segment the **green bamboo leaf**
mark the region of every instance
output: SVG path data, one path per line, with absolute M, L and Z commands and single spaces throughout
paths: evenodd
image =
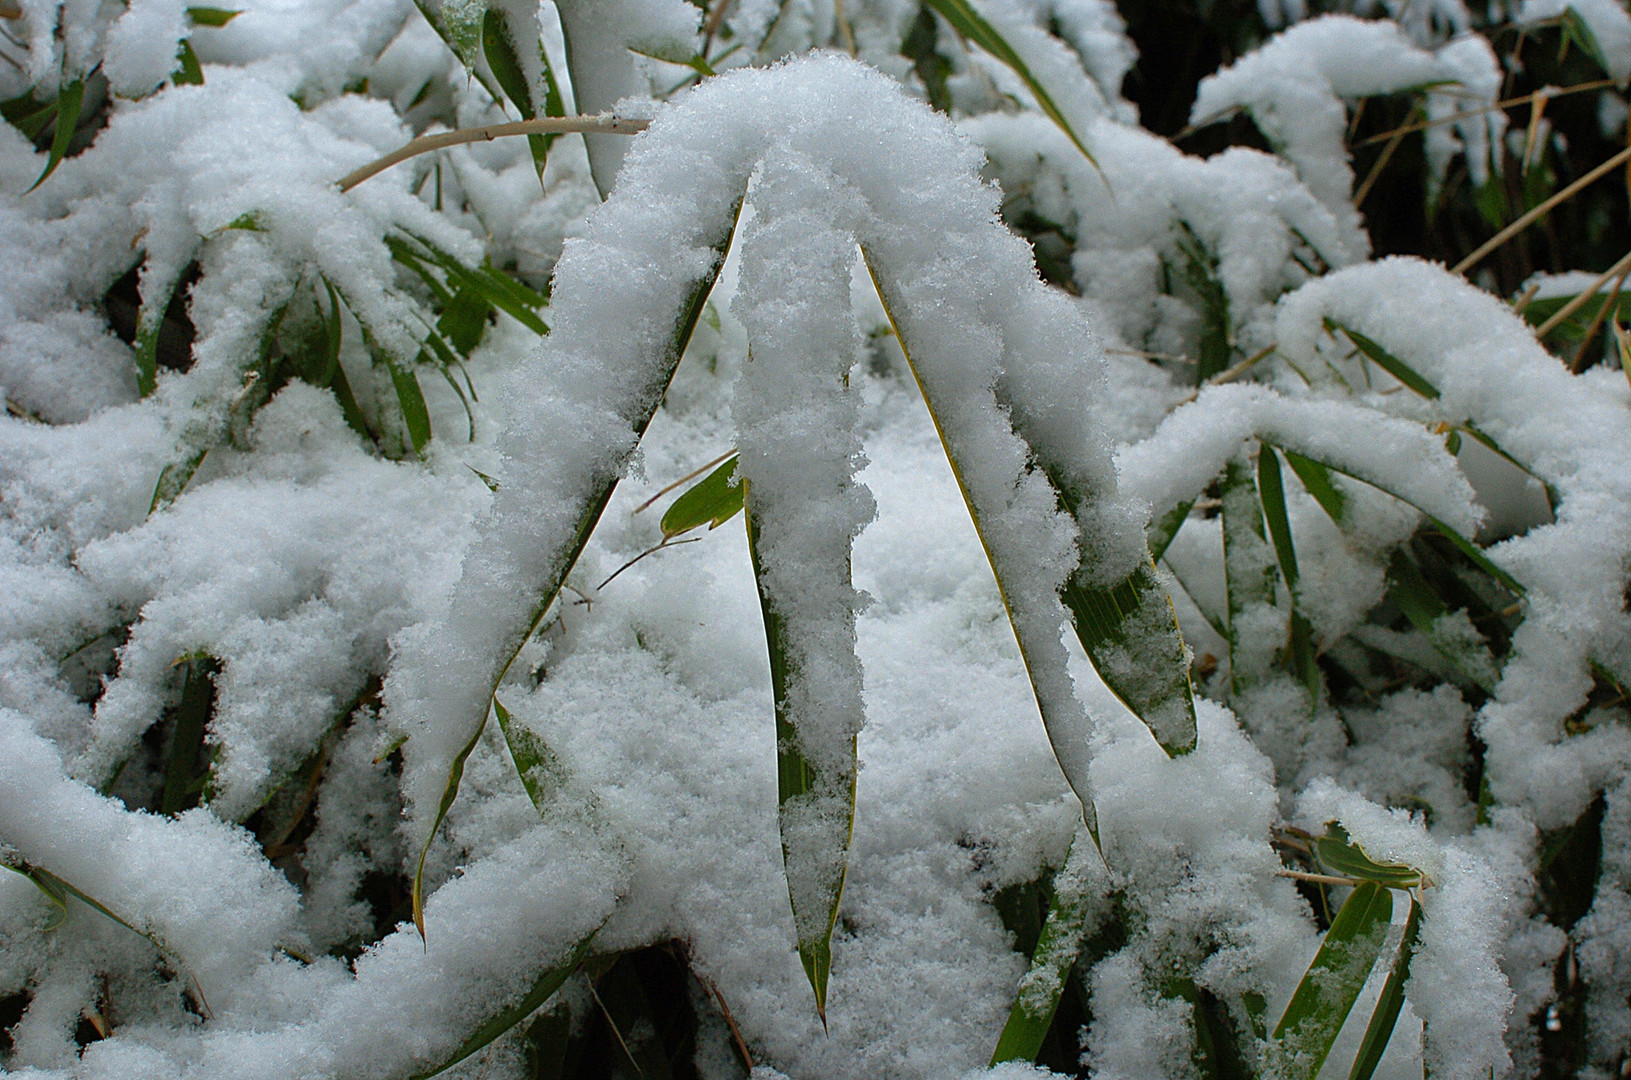
M 675 500 L 661 520 L 660 526 L 665 540 L 706 525 L 712 529 L 728 521 L 743 509 L 744 502 L 743 485 L 735 479 L 737 459 L 734 455 Z
M 166 465 L 162 470 L 150 502 L 149 515 L 170 504 L 182 493 L 202 462 L 208 449 L 198 452 L 183 460 Z
M 225 26 L 242 13 L 241 11 L 210 7 L 196 6 L 186 8 L 186 13 L 192 24 L 197 26 L 218 27 Z
M 1402 864 L 1380 864 L 1371 859 L 1360 847 L 1352 842 L 1340 824 L 1330 823 L 1326 835 L 1314 839 L 1314 855 L 1323 870 L 1332 875 L 1351 878 L 1388 887 L 1407 889 L 1423 887 L 1430 883 L 1425 874 L 1418 869 Z
M 515 48 L 516 37 L 505 16 L 498 8 L 487 8 L 482 23 L 482 48 L 487 63 L 500 87 L 525 120 L 534 119 L 536 114 L 532 92 Z M 542 135 L 533 134 L 527 137 L 535 167 L 541 177 L 547 160 L 548 146 Z
M 84 79 L 75 79 L 62 87 L 59 91 L 56 103 L 55 128 L 45 168 L 28 190 L 30 192 L 40 186 L 55 170 L 66 155 L 76 130 L 82 108 L 85 86 Z
M 1601 47 L 1588 23 L 1572 5 L 1565 8 L 1562 17 L 1562 26 L 1566 40 L 1571 40 L 1590 56 L 1600 69 L 1606 73 L 1610 72 L 1611 68 Z
M 43 868 L 21 859 L 0 857 L 0 865 L 28 877 L 59 907 L 60 915 L 53 916 L 51 926 L 58 926 L 66 915 L 67 901 L 71 896 L 110 920 L 142 938 L 180 967 L 180 957 L 156 934 L 139 928 L 103 903 L 65 879 Z
M 759 528 L 745 479 L 739 485 L 745 507 L 749 553 L 761 603 L 772 682 L 777 748 L 778 802 L 782 827 L 784 861 L 790 881 L 790 896 L 796 923 L 807 922 L 812 913 L 800 910 L 801 895 L 791 887 L 791 879 L 804 876 L 809 867 L 795 866 L 794 859 L 809 857 L 835 868 L 830 877 L 819 883 L 818 900 L 824 910 L 817 916 L 818 931 L 800 931 L 796 947 L 816 1000 L 816 1009 L 825 1027 L 827 994 L 831 964 L 831 941 L 847 877 L 848 845 L 853 832 L 857 762 L 855 739 L 850 740 L 848 760 L 842 774 L 830 776 L 799 751 L 800 724 L 803 719 L 789 700 L 789 683 L 796 674 L 785 640 L 783 623 L 767 591 L 757 543 Z M 787 842 L 791 815 L 808 802 L 836 791 L 847 791 L 848 821 L 841 847 L 838 851 L 795 852 Z
M 159 340 L 166 314 L 174 299 L 175 291 L 183 276 L 179 269 L 166 278 L 152 281 L 139 309 L 137 327 L 133 348 L 139 394 L 144 398 L 156 390 L 156 377 Z
M 211 656 L 184 657 L 176 662 L 184 669 L 181 701 L 176 709 L 161 801 L 161 813 L 172 816 L 198 805 L 201 786 L 198 775 L 200 760 L 204 755 L 207 724 L 213 711 L 215 679 L 220 670 L 220 662 Z
M 1225 579 L 1227 596 L 1227 639 L 1229 644 L 1231 693 L 1237 694 L 1268 676 L 1268 671 L 1247 670 L 1242 635 L 1242 625 L 1247 612 L 1254 607 L 1275 605 L 1278 576 L 1275 558 L 1267 543 L 1259 494 L 1250 468 L 1241 461 L 1231 461 L 1225 470 L 1221 491 Z
M 1279 1076 L 1312 1080 L 1318 1073 L 1379 956 L 1389 928 L 1392 911 L 1392 891 L 1370 880 L 1357 885 L 1334 919 L 1314 959 L 1294 993 L 1273 1035 L 1273 1044 L 1284 1066 Z
M 1526 591 L 1523 585 L 1491 561 L 1477 545 L 1446 523 L 1377 479 L 1329 462 L 1293 455 L 1288 456 L 1312 463 L 1329 472 L 1337 472 L 1363 482 L 1421 511 L 1430 523 L 1477 566 L 1514 594 L 1522 597 Z M 1321 500 L 1329 514 L 1333 508 Z M 1293 460 L 1293 467 L 1298 468 L 1298 461 Z M 1332 514 L 1334 520 L 1341 522 L 1336 514 Z M 1311 487 L 1310 493 L 1315 494 Z
M 182 39 L 178 48 L 178 66 L 171 76 L 171 82 L 175 85 L 203 85 L 205 81 L 200 62 L 188 39 Z
M 504 311 L 538 334 L 548 334 L 548 327 L 536 313 L 536 308 L 542 306 L 546 298 L 492 267 L 473 270 L 423 237 L 413 235 L 412 239 L 429 251 L 429 259 L 439 265 L 447 275 L 449 283 L 458 288 L 468 288 L 498 309 Z M 426 258 L 414 252 L 414 257 L 422 262 Z M 427 271 L 419 270 L 422 277 L 428 277 Z
M 59 890 L 56 886 L 22 868 L 0 860 L 0 867 L 19 875 L 32 882 L 54 907 L 43 929 L 47 932 L 54 931 L 65 922 L 67 914 L 67 892 Z
M 967 0 L 925 0 L 926 4 L 945 18 L 958 34 L 974 43 L 1008 67 L 1022 80 L 1046 116 L 1055 123 L 1087 160 L 1097 168 L 1097 161 L 1059 109 L 1048 92 L 1030 71 L 1027 64 L 995 28 L 981 16 Z
M 415 453 L 421 453 L 432 436 L 428 410 L 415 373 L 410 366 L 381 351 L 379 357 L 387 368 L 393 384 L 401 413 Z
M 517 1003 L 488 1019 L 447 1058 L 434 1068 L 415 1074 L 410 1080 L 427 1080 L 445 1071 L 479 1051 L 527 1019 L 554 994 L 587 958 L 595 936 L 600 931 L 598 927 L 580 941 L 566 959 L 541 973 L 526 994 Z
M 1429 643 L 1469 680 L 1488 692 L 1492 692 L 1497 678 L 1497 664 L 1487 645 L 1482 640 L 1472 641 L 1448 628 L 1440 621 L 1450 614 L 1448 606 L 1427 580 L 1415 562 L 1397 549 L 1391 558 L 1388 573 L 1389 597 L 1417 630 L 1426 638 Z
M 729 226 L 712 244 L 715 260 L 708 272 L 699 278 L 677 312 L 673 333 L 663 347 L 658 365 L 662 373 L 644 403 L 644 413 L 635 426 L 636 436 L 642 436 L 656 412 L 707 303 L 737 229 L 743 200 L 738 198 Z M 611 498 L 616 486 L 615 477 L 580 501 L 580 515 L 573 539 L 558 555 L 546 575 L 536 603 L 522 633 L 514 636 L 492 684 L 494 694 L 520 651 L 543 622 Z M 412 915 L 422 937 L 425 932 L 423 917 L 423 870 L 431 842 L 457 795 L 466 761 L 480 738 L 486 719 L 484 715 L 468 742 L 454 756 L 432 824 L 417 859 L 412 884 Z
M 1405 998 L 1404 987 L 1409 975 L 1409 967 L 1419 933 L 1422 910 L 1420 904 L 1412 899 L 1402 940 L 1381 994 L 1374 1009 L 1347 1080 L 1370 1080 L 1387 1047 Z
M 1276 449 L 1270 444 L 1261 444 L 1259 454 L 1258 487 L 1266 525 L 1292 602 L 1289 630 L 1292 667 L 1314 701 L 1318 699 L 1321 682 L 1313 645 L 1311 626 L 1302 611 L 1299 597 L 1300 577 L 1285 499 L 1283 482 Z
M 1088 917 L 1092 898 L 1087 890 L 1087 861 L 1100 857 L 1078 833 L 1067 854 L 1065 864 L 1054 879 L 1054 894 L 1027 974 L 1022 979 L 1014 1002 L 989 1064 L 993 1066 L 1006 1061 L 1035 1061 L 1055 1016 L 1071 970 L 1081 953 L 1089 935 Z
M 547 785 L 558 786 L 561 779 L 562 767 L 554 752 L 534 733 L 523 725 L 515 724 L 507 710 L 495 695 L 493 699 L 493 707 L 500 729 L 524 787 L 540 815 L 545 811 L 552 794 Z
M 1188 500 L 1176 506 L 1158 521 L 1152 521 L 1146 533 L 1152 562 L 1159 562 L 1188 517 L 1193 505 L 1193 500 Z
M 1061 594 L 1079 639 L 1102 680 L 1147 727 L 1170 757 L 1187 753 L 1196 746 L 1197 730 L 1187 651 L 1177 625 L 1176 611 L 1151 562 L 1145 561 L 1133 574 L 1109 589 L 1086 586 L 1080 573 L 1068 580 Z
M 57 104 L 55 100 L 43 103 L 35 100 L 30 90 L 16 97 L 0 101 L 0 118 L 11 124 L 32 143 L 56 116 Z
M 1366 336 L 1326 317 L 1324 321 L 1326 329 L 1334 334 L 1339 331 L 1348 337 L 1355 347 L 1367 358 L 1376 364 L 1409 389 L 1426 399 L 1438 399 L 1441 392 L 1430 382 L 1408 365 L 1381 347 L 1377 342 Z
M 1232 319 L 1227 292 L 1222 284 L 1217 256 L 1207 248 L 1187 221 L 1180 220 L 1176 245 L 1185 259 L 1184 278 L 1200 300 L 1202 324 L 1199 346 L 1200 353 L 1196 373 L 1196 385 L 1200 385 L 1227 369 L 1233 349 Z
M 1330 471 L 1326 466 L 1288 449 L 1281 448 L 1285 453 L 1288 464 L 1297 475 L 1310 495 L 1317 501 L 1339 527 L 1344 523 L 1346 511 L 1346 497 L 1332 482 Z

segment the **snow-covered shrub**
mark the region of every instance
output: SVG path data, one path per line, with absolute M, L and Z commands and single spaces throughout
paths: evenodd
M 0 246 L 0 866 L 0 1069 L 38 1077 L 578 1075 L 1281 1077 L 1620 1075 L 1631 1052 L 1628 563 L 1631 559 L 1631 341 L 1621 330 L 1626 211 L 1569 188 L 1583 151 L 1566 104 L 1498 104 L 1538 47 L 1602 69 L 1552 92 L 1620 140 L 1631 21 L 1614 4 L 1524 5 L 1511 22 L 1479 25 L 1458 2 L 1326 14 L 1262 4 L 1242 55 L 1199 80 L 1185 133 L 1140 127 L 1140 54 L 1108 0 L 456 2 L 253 0 L 243 10 L 0 0 Z M 337 181 L 419 134 L 481 128 L 360 183 Z M 1553 194 L 1551 262 L 1496 233 Z M 1402 255 L 1389 221 L 1420 212 L 1442 230 Z M 1243 142 L 1206 157 L 1183 147 L 1222 132 Z M 528 137 L 493 140 L 490 125 L 521 119 Z

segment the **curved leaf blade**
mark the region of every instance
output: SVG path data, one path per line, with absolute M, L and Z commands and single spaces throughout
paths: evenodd
M 719 527 L 742 511 L 744 506 L 744 486 L 735 476 L 737 459 L 734 455 L 676 499 L 662 517 L 660 527 L 665 540 L 706 525 L 711 529 Z
M 1284 1067 L 1280 1075 L 1310 1080 L 1317 1076 L 1379 956 L 1391 922 L 1392 891 L 1370 880 L 1357 885 L 1337 914 L 1316 955 L 1296 989 L 1271 1039 Z

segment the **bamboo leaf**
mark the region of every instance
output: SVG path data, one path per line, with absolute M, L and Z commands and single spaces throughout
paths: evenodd
M 152 280 L 140 306 L 133 351 L 139 392 L 142 397 L 150 395 L 156 388 L 158 347 L 166 313 L 174 299 L 175 291 L 183 276 L 179 271 L 165 279 Z
M 1085 586 L 1081 573 L 1068 580 L 1060 596 L 1071 614 L 1077 636 L 1104 682 L 1148 728 L 1170 757 L 1187 753 L 1196 746 L 1197 732 L 1187 650 L 1178 628 L 1175 609 L 1151 562 L 1145 562 L 1128 578 L 1108 589 Z
M 1378 958 L 1391 921 L 1393 892 L 1371 880 L 1356 886 L 1333 921 L 1311 965 L 1300 982 L 1274 1032 L 1273 1042 L 1285 1066 L 1279 1075 L 1311 1080 L 1317 1075 Z
M 643 414 L 635 425 L 636 436 L 645 434 L 700 319 L 737 229 L 742 202 L 739 198 L 729 226 L 713 245 L 716 258 L 710 269 L 697 280 L 689 296 L 681 303 L 670 338 L 664 345 L 657 365 L 663 375 L 654 383 L 643 405 Z M 573 540 L 559 553 L 544 577 L 535 606 L 523 629 L 511 639 L 491 687 L 494 693 L 520 651 L 542 623 L 611 498 L 616 484 L 615 477 L 579 501 L 580 513 Z M 412 917 L 423 938 L 425 931 L 423 912 L 423 869 L 430 844 L 457 795 L 466 761 L 478 742 L 486 719 L 484 714 L 471 737 L 451 761 L 443 792 L 424 844 L 417 857 L 412 886 Z
M 799 674 L 790 655 L 783 624 L 766 585 L 758 547 L 759 523 L 752 508 L 750 492 L 743 491 L 750 558 L 760 598 L 770 666 L 775 714 L 779 814 L 790 899 L 799 930 L 797 948 L 824 1026 L 831 961 L 831 941 L 846 881 L 848 847 L 853 832 L 857 762 L 855 739 L 850 738 L 847 765 L 835 774 L 800 753 L 800 724 L 805 720 L 788 694 Z M 826 836 L 811 837 L 805 821 L 814 812 L 818 817 L 836 793 L 847 805 L 847 822 L 835 846 L 823 842 L 834 838 Z M 800 889 L 792 883 L 817 878 L 813 890 Z M 812 900 L 822 909 L 815 912 L 804 910 Z M 795 834 L 803 841 L 795 845 L 788 841 Z
M 1227 596 L 1227 638 L 1229 646 L 1231 693 L 1237 694 L 1269 675 L 1265 670 L 1248 670 L 1242 632 L 1247 614 L 1252 608 L 1275 605 L 1278 574 L 1274 557 L 1267 544 L 1260 500 L 1250 468 L 1240 461 L 1231 461 L 1225 470 L 1221 491 L 1225 579 Z
M 743 486 L 735 477 L 737 459 L 734 455 L 675 500 L 661 520 L 660 526 L 665 540 L 705 525 L 712 529 L 728 521 L 743 509 L 744 499 Z
M 966 0 L 925 0 L 926 4 L 946 19 L 959 35 L 973 42 L 1012 70 L 1024 83 L 1046 116 L 1056 124 L 1085 158 L 1097 168 L 1098 163 L 1053 100 L 1048 92 L 1031 72 L 1026 63 L 1001 34 Z
M 62 87 L 59 91 L 56 104 L 54 133 L 48 155 L 48 162 L 41 174 L 29 188 L 29 192 L 39 187 L 56 169 L 66 155 L 76 130 L 82 108 L 85 86 L 84 79 L 75 79 Z
M 1401 864 L 1380 864 L 1371 859 L 1358 845 L 1354 844 L 1340 825 L 1333 823 L 1328 825 L 1326 835 L 1314 839 L 1314 854 L 1321 867 L 1332 875 L 1352 878 L 1385 886 L 1404 889 L 1422 887 L 1429 883 L 1425 873 L 1415 868 Z
M 1199 350 L 1200 354 L 1196 372 L 1196 384 L 1200 385 L 1227 370 L 1233 347 L 1232 319 L 1227 293 L 1221 281 L 1218 258 L 1201 241 L 1187 221 L 1180 220 L 1176 244 L 1185 259 L 1184 278 L 1200 300 L 1202 323 Z
M 1446 523 L 1375 478 L 1328 462 L 1292 455 L 1288 451 L 1288 458 L 1295 458 L 1315 464 L 1328 472 L 1337 472 L 1363 482 L 1420 510 L 1431 524 L 1478 567 L 1514 594 L 1521 596 L 1527 591 L 1523 585 L 1491 561 L 1477 545 Z M 1298 462 L 1293 459 L 1293 467 L 1297 468 Z M 1326 505 L 1327 513 L 1331 512 L 1331 506 Z M 1341 521 L 1333 514 L 1333 520 Z
M 1188 517 L 1193 505 L 1193 499 L 1182 503 L 1172 509 L 1157 522 L 1152 522 L 1147 531 L 1147 538 L 1152 562 L 1159 562 Z
M 199 60 L 188 39 L 182 39 L 178 48 L 178 66 L 171 76 L 171 82 L 175 85 L 204 85 L 204 77 Z
M 225 26 L 243 12 L 240 11 L 200 6 L 186 8 L 186 13 L 190 21 L 196 26 L 219 27 Z
M 524 787 L 537 810 L 543 814 L 552 794 L 545 786 L 553 782 L 558 783 L 561 777 L 561 764 L 552 750 L 534 733 L 523 725 L 515 724 L 507 710 L 495 695 L 493 707 L 500 729 Z
M 489 7 L 484 14 L 482 27 L 482 46 L 485 59 L 500 87 L 524 119 L 533 119 L 536 115 L 531 87 L 516 53 L 514 33 L 502 11 L 495 7 Z M 536 170 L 541 176 L 547 160 L 548 146 L 543 136 L 534 134 L 527 137 Z
M 1401 943 L 1356 1055 L 1348 1080 L 1370 1080 L 1388 1045 L 1404 1000 L 1404 987 L 1409 975 L 1409 967 L 1418 936 L 1422 912 L 1421 905 L 1412 899 Z
M 1493 692 L 1497 676 L 1497 665 L 1492 653 L 1482 639 L 1470 640 L 1441 621 L 1450 614 L 1448 606 L 1430 584 L 1415 563 L 1401 551 L 1394 551 L 1388 571 L 1389 596 L 1414 627 L 1466 678 L 1488 692 Z
M 1289 631 L 1292 667 L 1314 701 L 1318 699 L 1321 682 L 1312 639 L 1312 629 L 1299 604 L 1300 577 L 1285 499 L 1283 482 L 1276 449 L 1270 444 L 1260 444 L 1258 485 L 1265 521 L 1282 575 L 1287 584 L 1292 603 Z
M 1346 511 L 1346 497 L 1332 482 L 1330 471 L 1326 466 L 1288 449 L 1284 449 L 1287 461 L 1308 492 L 1322 507 L 1339 527 L 1344 523 Z
M 1087 940 L 1090 897 L 1087 891 L 1086 862 L 1099 857 L 1079 833 L 1067 853 L 1065 865 L 1054 878 L 1054 894 L 1027 974 L 1022 979 L 1014 1002 L 989 1064 L 993 1066 L 1006 1061 L 1036 1061 L 1059 1005 L 1068 977 Z
M 199 761 L 203 755 L 207 725 L 214 706 L 214 680 L 220 669 L 219 661 L 207 656 L 187 657 L 177 662 L 184 668 L 181 702 L 176 710 L 161 801 L 161 812 L 172 817 L 199 804 L 200 786 L 198 782 Z
M 1425 399 L 1436 399 L 1440 397 L 1440 392 L 1436 387 L 1407 364 L 1384 349 L 1372 339 L 1328 318 L 1323 321 L 1327 330 L 1333 333 L 1341 331 L 1365 357 L 1375 363 L 1402 384 Z
M 170 504 L 182 493 L 207 454 L 207 450 L 203 450 L 181 461 L 172 463 L 164 467 L 156 484 L 149 508 L 149 515 Z
M 577 944 L 566 959 L 541 973 L 526 994 L 514 1005 L 489 1018 L 446 1059 L 433 1068 L 416 1074 L 410 1080 L 426 1080 L 446 1071 L 477 1052 L 527 1019 L 555 993 L 586 959 L 595 936 L 600 931 L 598 927 Z

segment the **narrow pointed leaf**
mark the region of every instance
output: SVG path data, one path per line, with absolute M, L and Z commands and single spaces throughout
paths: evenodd
M 1084 157 L 1097 168 L 1096 160 L 1055 103 L 1046 89 L 1031 72 L 1026 63 L 1001 34 L 982 17 L 967 0 L 925 0 L 927 5 L 944 17 L 961 36 L 973 42 L 1012 70 L 1024 83 L 1046 116 L 1055 123 Z
M 1382 1057 L 1390 1040 L 1405 998 L 1404 988 L 1409 976 L 1409 967 L 1419 933 L 1422 908 L 1413 898 L 1403 936 L 1389 974 L 1361 1041 L 1348 1080 L 1370 1080 Z
M 1266 525 L 1275 550 L 1281 573 L 1287 584 L 1292 603 L 1289 631 L 1292 667 L 1313 699 L 1317 700 L 1321 683 L 1312 640 L 1312 628 L 1300 607 L 1300 577 L 1285 499 L 1283 481 L 1276 449 L 1268 444 L 1261 444 L 1259 456 L 1258 485 Z
M 823 775 L 821 770 L 799 751 L 799 720 L 789 699 L 790 684 L 795 676 L 781 619 L 767 593 L 757 540 L 759 530 L 748 493 L 743 492 L 750 558 L 760 598 L 772 681 L 777 747 L 778 802 L 783 826 L 783 853 L 789 879 L 806 876 L 807 867 L 795 866 L 795 860 L 812 857 L 833 870 L 820 884 L 818 901 L 825 909 L 818 921 L 824 928 L 813 934 L 800 933 L 797 948 L 824 1024 L 831 959 L 831 941 L 846 880 L 848 845 L 853 832 L 855 787 L 858 762 L 854 738 L 850 740 L 846 775 Z M 790 810 L 796 811 L 796 804 L 819 798 L 835 790 L 847 791 L 848 819 L 841 850 L 804 851 L 802 845 L 797 851 L 787 841 Z M 795 908 L 795 923 L 812 913 L 799 911 L 801 896 L 790 886 L 790 898 Z
M 156 484 L 149 508 L 150 514 L 170 504 L 183 492 L 207 454 L 205 449 L 181 461 L 172 463 L 164 467 Z
M 1188 652 L 1178 628 L 1175 607 L 1157 575 L 1153 562 L 1145 562 L 1130 576 L 1111 589 L 1084 587 L 1080 573 L 1067 582 L 1061 596 L 1070 613 L 1078 637 L 1103 681 L 1131 711 L 1143 721 L 1169 756 L 1185 754 L 1196 746 L 1197 730 L 1189 671 Z
M 183 690 L 180 704 L 176 710 L 161 802 L 161 813 L 173 816 L 199 804 L 199 791 L 194 782 L 204 748 L 207 724 L 214 704 L 214 680 L 219 670 L 219 662 L 208 656 L 200 658 L 187 658 L 184 662 Z
M 516 54 L 516 37 L 503 13 L 497 7 L 489 7 L 483 17 L 482 40 L 483 54 L 500 87 L 524 119 L 534 119 L 536 114 L 532 92 L 523 68 Z M 541 175 L 547 161 L 548 145 L 542 135 L 528 135 L 528 142 L 536 170 Z
M 661 529 L 666 540 L 705 525 L 712 529 L 728 521 L 743 510 L 743 486 L 735 477 L 737 458 L 733 456 L 675 500 L 661 520 Z
M 195 6 L 186 8 L 186 13 L 190 21 L 196 26 L 221 27 L 226 25 L 239 15 L 241 11 L 201 6 Z
M 181 279 L 179 273 L 168 280 L 154 280 L 140 307 L 133 351 L 139 392 L 142 397 L 150 395 L 156 388 L 157 361 L 159 341 L 166 314 L 174 298 L 175 290 Z
M 175 85 L 204 85 L 204 77 L 199 60 L 188 39 L 182 39 L 178 49 L 178 65 L 171 77 L 171 82 Z
M 642 436 L 655 414 L 706 305 L 738 227 L 742 201 L 738 200 L 728 228 L 712 245 L 716 258 L 708 272 L 698 279 L 692 291 L 679 308 L 672 334 L 664 345 L 659 362 L 663 377 L 654 384 L 635 429 Z M 494 693 L 521 650 L 543 622 L 611 498 L 616 486 L 615 478 L 581 500 L 579 519 L 572 542 L 559 553 L 543 580 L 536 603 L 522 632 L 514 636 L 491 687 Z M 471 737 L 451 761 L 441 797 L 423 847 L 418 856 L 412 884 L 412 914 L 422 938 L 425 933 L 423 915 L 423 869 L 430 844 L 457 795 L 466 761 L 478 742 L 485 723 L 485 715 Z
M 1481 641 L 1471 641 L 1447 628 L 1440 620 L 1449 614 L 1448 606 L 1426 579 L 1414 561 L 1400 551 L 1394 551 L 1388 571 L 1389 596 L 1414 627 L 1466 678 L 1488 692 L 1493 692 L 1497 674 L 1497 664 L 1487 645 Z
M 1356 886 L 1336 916 L 1315 957 L 1293 995 L 1272 1037 L 1276 1049 L 1283 1057 L 1282 1076 L 1310 1080 L 1316 1077 L 1380 954 L 1391 921 L 1392 891 L 1368 880 Z
M 452 1055 L 433 1068 L 414 1075 L 410 1080 L 426 1080 L 444 1072 L 482 1049 L 527 1019 L 553 995 L 587 958 L 595 936 L 599 931 L 598 927 L 576 945 L 570 955 L 560 963 L 543 971 L 520 1001 L 485 1021 L 459 1047 Z
M 1236 694 L 1268 677 L 1268 670 L 1248 670 L 1242 634 L 1243 622 L 1250 608 L 1275 604 L 1278 575 L 1273 554 L 1268 548 L 1259 496 L 1250 468 L 1242 462 L 1232 460 L 1225 470 L 1221 491 L 1225 579 L 1227 595 L 1227 637 L 1229 646 L 1231 691 Z
M 1321 506 L 1338 526 L 1342 525 L 1345 519 L 1346 507 L 1346 497 L 1332 482 L 1330 471 L 1326 466 L 1288 449 L 1284 449 L 1287 461 L 1308 492 Z
M 1371 360 L 1406 387 L 1424 398 L 1437 399 L 1441 394 L 1436 387 L 1407 364 L 1384 349 L 1372 339 L 1339 323 L 1325 319 L 1326 328 L 1333 333 L 1341 331 L 1367 359 Z
M 1085 861 L 1099 857 L 1079 833 L 1067 854 L 1065 865 L 1054 878 L 1054 895 L 1027 974 L 1023 978 L 989 1065 L 993 1066 L 1006 1061 L 1035 1061 L 1051 1026 L 1072 968 L 1080 955 L 1089 934 L 1088 918 L 1091 897 L 1086 893 Z
M 513 721 L 508 711 L 495 696 L 493 700 L 493 707 L 500 729 L 524 787 L 537 810 L 543 814 L 552 795 L 547 785 L 558 781 L 561 767 L 559 760 L 551 749 L 531 730 Z
M 58 94 L 55 116 L 55 128 L 46 167 L 27 191 L 37 189 L 55 170 L 66 155 L 76 130 L 82 108 L 85 85 L 83 79 L 76 79 L 63 86 Z
M 1152 521 L 1147 531 L 1147 537 L 1152 562 L 1159 562 L 1187 519 L 1193 506 L 1193 499 L 1179 504 L 1157 521 Z

